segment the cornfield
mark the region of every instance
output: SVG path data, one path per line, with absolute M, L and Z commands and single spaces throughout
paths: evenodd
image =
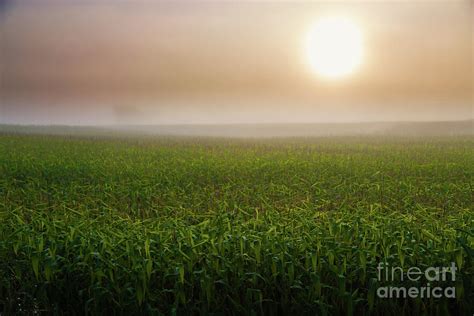
M 11 135 L 0 135 L 0 314 L 122 314 L 187 315 L 191 314 L 254 315 L 266 314 L 369 315 L 471 315 L 474 311 L 474 224 L 473 200 L 474 142 L 473 137 L 345 137 L 262 139 L 239 139 L 172 137 L 82 137 Z M 377 296 L 377 266 L 381 262 L 405 268 L 456 265 L 456 298 L 385 299 Z M 390 285 L 407 286 L 410 281 L 398 280 Z

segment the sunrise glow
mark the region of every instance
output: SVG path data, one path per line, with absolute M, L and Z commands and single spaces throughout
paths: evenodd
M 362 33 L 359 27 L 354 22 L 349 19 L 341 17 L 327 17 L 319 20 L 311 27 L 306 40 L 306 52 L 310 67 L 316 74 L 329 78 L 338 78 L 343 77 L 355 71 L 361 63 L 363 58 L 363 48 Z

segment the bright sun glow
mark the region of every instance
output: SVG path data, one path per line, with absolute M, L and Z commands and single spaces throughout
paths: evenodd
M 317 74 L 330 78 L 339 78 L 351 73 L 359 66 L 362 61 L 363 53 L 362 34 L 358 26 L 350 20 L 342 17 L 327 17 L 316 22 L 311 28 L 307 38 L 306 47 L 307 58 L 311 67 Z

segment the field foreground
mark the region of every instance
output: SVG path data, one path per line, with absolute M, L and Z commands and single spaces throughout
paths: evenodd
M 258 140 L 176 137 L 110 138 L 11 135 L 0 135 L 0 314 L 47 312 L 77 314 L 141 313 L 158 314 L 291 314 L 435 314 L 472 315 L 474 298 L 474 215 L 473 208 L 474 138 L 470 136 L 412 138 L 371 136 L 271 139 Z M 385 284 L 378 280 L 378 265 L 382 262 L 405 269 L 449 266 L 453 261 L 457 267 L 456 280 L 440 281 L 440 286 L 455 286 L 456 298 L 378 298 L 377 289 Z M 406 279 L 389 281 L 390 286 L 418 286 Z

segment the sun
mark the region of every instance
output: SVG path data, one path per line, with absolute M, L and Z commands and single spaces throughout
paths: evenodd
M 363 43 L 362 34 L 358 25 L 349 19 L 344 17 L 337 17 L 333 16 L 320 19 L 312 25 L 306 39 L 306 52 L 309 65 L 316 74 L 333 79 L 340 78 L 350 74 L 356 70 L 361 63 L 363 58 Z

